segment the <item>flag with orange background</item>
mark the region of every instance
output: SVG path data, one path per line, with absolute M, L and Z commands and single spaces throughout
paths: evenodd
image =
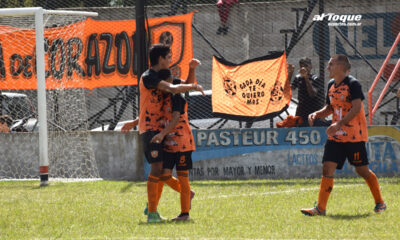
M 277 115 L 286 110 L 289 105 L 291 97 L 291 92 L 290 83 L 287 77 L 286 56 L 284 52 L 276 52 L 263 57 L 248 60 L 239 64 L 234 64 L 216 56 L 213 57 L 212 80 L 212 108 L 214 116 L 236 120 L 260 120 L 269 118 Z
M 45 28 L 45 65 L 46 89 L 67 88 L 84 88 L 91 89 L 102 87 L 137 85 L 137 73 L 135 65 L 135 36 L 136 20 L 102 21 L 90 19 L 60 27 Z M 34 30 L 18 28 L 0 25 L 0 89 L 12 90 L 37 89 L 36 73 L 35 34 Z M 193 56 L 192 43 L 192 24 L 193 12 L 188 14 L 176 16 L 148 19 L 149 36 L 151 44 L 162 43 L 170 45 L 172 54 L 172 61 L 171 70 L 174 76 L 185 79 L 189 71 L 188 63 Z

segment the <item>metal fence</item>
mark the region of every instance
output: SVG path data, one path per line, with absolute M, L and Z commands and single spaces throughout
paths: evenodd
M 167 1 L 145 1 L 145 13 L 147 18 L 177 15 L 195 11 L 192 27 L 193 35 L 193 56 L 202 62 L 196 71 L 196 79 L 207 91 L 206 97 L 191 93 L 189 100 L 189 117 L 193 128 L 276 127 L 276 123 L 286 118 L 288 114 L 295 115 L 299 100 L 298 91 L 304 91 L 304 82 L 300 81 L 295 89 L 294 78 L 299 72 L 299 60 L 305 57 L 311 59 L 312 71 L 317 78 L 313 86 L 320 89 L 320 96 L 317 100 L 323 105 L 329 79 L 329 73 L 326 68 L 330 57 L 336 54 L 344 54 L 348 56 L 352 65 L 350 74 L 360 80 L 365 98 L 364 103 L 365 111 L 368 115 L 368 92 L 400 30 L 400 2 L 393 0 L 374 1 L 370 0 L 351 1 L 338 0 L 278 1 L 225 1 L 230 4 L 217 4 L 215 0 L 173 0 Z M 288 64 L 295 65 L 292 81 L 292 100 L 288 109 L 270 119 L 259 121 L 237 121 L 215 118 L 212 113 L 212 57 L 215 55 L 233 63 L 240 63 L 250 59 L 264 56 L 275 51 L 285 51 Z M 91 90 L 85 90 L 89 129 L 106 130 L 110 123 L 127 121 L 137 117 L 137 98 L 131 96 L 138 91 L 135 86 L 121 86 L 119 87 L 104 87 Z M 95 11 L 99 13 L 98 20 L 116 20 L 135 19 L 135 0 L 113 0 L 33 1 L 13 1 L 9 0 L 0 2 L 0 7 L 41 6 L 48 9 L 66 9 Z M 374 125 L 399 125 L 400 105 L 396 94 L 400 77 L 396 74 L 373 119 Z M 377 100 L 392 72 L 400 55 L 398 47 L 393 53 L 372 95 L 374 104 Z M 301 106 L 305 112 L 312 111 L 307 103 Z

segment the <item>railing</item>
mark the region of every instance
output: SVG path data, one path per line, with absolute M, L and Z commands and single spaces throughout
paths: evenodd
M 376 86 L 386 66 L 390 59 L 400 40 L 400 33 L 398 33 L 397 37 L 385 60 L 382 65 L 379 72 L 376 77 L 371 87 L 368 92 L 368 105 L 369 115 L 368 113 L 369 121 L 369 125 L 372 125 L 372 122 L 373 116 L 377 110 L 381 102 L 391 83 L 395 77 L 398 70 L 400 66 L 400 59 L 398 60 L 396 65 L 390 76 L 375 105 L 373 109 L 372 106 L 372 93 Z

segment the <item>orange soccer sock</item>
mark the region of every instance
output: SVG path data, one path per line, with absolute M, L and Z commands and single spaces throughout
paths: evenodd
M 164 183 L 161 179 L 161 178 L 160 176 L 158 183 L 157 198 L 157 207 L 159 203 L 159 201 L 160 199 L 162 194 Z
M 318 199 L 318 209 L 322 211 L 324 211 L 326 208 L 329 197 L 333 187 L 334 182 L 334 178 L 332 177 L 327 177 L 323 176 L 321 180 L 320 189 Z
M 148 203 L 148 211 L 151 212 L 155 212 L 157 211 L 158 195 L 158 186 L 159 178 L 151 175 L 148 176 L 147 185 Z
M 181 213 L 189 213 L 190 207 L 190 192 L 189 175 L 189 171 L 177 171 L 177 173 L 181 188 L 180 197 L 181 195 Z
M 179 180 L 170 174 L 163 174 L 162 176 L 161 174 L 160 180 L 162 180 L 165 184 L 169 185 L 172 189 L 178 192 L 181 192 L 181 186 Z
M 381 195 L 380 187 L 378 181 L 378 180 L 375 174 L 370 170 L 370 176 L 366 179 L 365 180 L 368 185 L 373 196 L 376 204 L 378 203 L 382 203 L 384 202 Z
M 178 180 L 170 174 L 164 174 L 160 176 L 158 184 L 158 193 L 157 206 L 158 204 L 162 194 L 164 183 L 165 183 L 171 187 L 173 189 L 178 192 L 182 191 L 181 190 L 180 184 Z

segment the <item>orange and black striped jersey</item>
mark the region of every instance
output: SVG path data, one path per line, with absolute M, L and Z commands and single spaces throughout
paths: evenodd
M 175 127 L 165 138 L 164 143 L 164 151 L 169 152 L 182 152 L 195 151 L 195 145 L 193 135 L 189 124 L 187 111 L 188 105 L 185 99 L 183 94 L 177 94 L 173 95 L 169 94 L 164 100 L 164 113 L 166 114 L 167 122 L 169 122 L 172 118 L 172 112 L 176 111 L 180 111 L 180 116 L 178 124 Z M 175 79 L 173 83 L 177 83 Z
M 362 90 L 361 85 L 358 80 L 353 77 L 349 75 L 343 80 L 340 84 L 336 85 L 333 79 L 328 83 L 328 89 L 326 103 L 332 107 L 333 111 L 332 123 L 339 121 L 349 112 L 352 107 L 352 101 L 356 99 L 364 100 L 364 96 Z M 355 142 L 368 141 L 368 136 L 366 119 L 363 104 L 361 104 L 361 109 L 359 113 L 351 120 L 347 124 L 343 125 L 339 131 L 333 136 L 329 136 L 328 139 L 338 142 Z
M 165 115 L 163 111 L 163 93 L 157 89 L 157 85 L 161 80 L 158 76 L 157 72 L 151 69 L 149 69 L 143 73 L 139 85 L 140 99 L 139 122 L 139 133 L 141 134 L 148 131 L 160 131 L 164 128 L 165 120 Z

